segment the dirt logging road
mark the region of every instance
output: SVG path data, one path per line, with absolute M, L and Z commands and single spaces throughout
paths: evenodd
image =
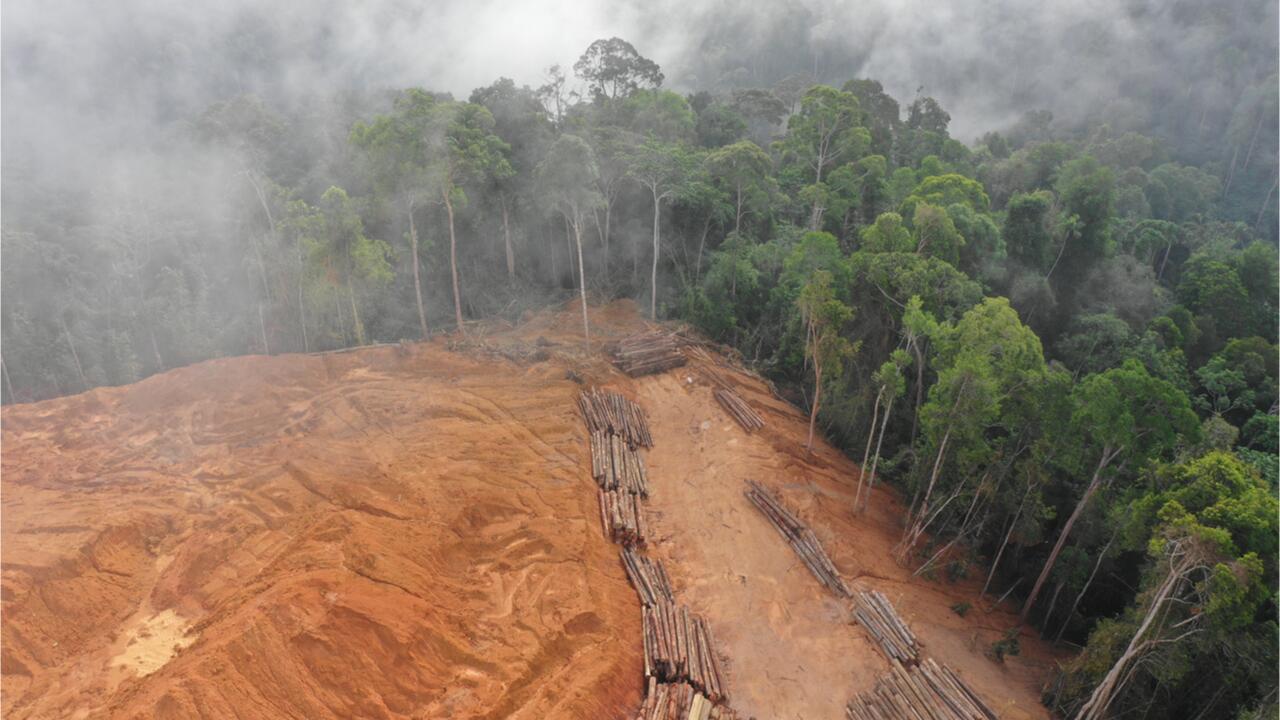
M 809 456 L 803 449 L 806 418 L 750 374 L 717 364 L 716 372 L 767 424 L 748 434 L 721 405 L 700 367 L 721 358 L 700 354 L 687 366 L 633 380 L 582 347 L 577 306 L 533 316 L 518 327 L 477 330 L 467 337 L 329 355 L 228 358 L 178 369 L 132 385 L 4 409 L 0 540 L 4 716 L 10 718 L 633 718 L 645 693 L 640 602 L 614 544 L 603 534 L 587 436 L 575 399 L 584 386 L 606 387 L 633 399 L 647 414 L 653 447 L 643 453 L 648 477 L 646 554 L 666 567 L 675 597 L 704 619 L 723 660 L 725 695 L 739 716 L 771 720 L 845 718 L 844 705 L 891 669 L 880 649 L 744 495 L 745 479 L 761 482 L 812 529 L 850 590 L 879 590 L 892 602 L 929 657 L 952 668 L 1004 718 L 1046 718 L 1038 696 L 1054 657 L 1030 635 L 1021 636 L 1022 654 L 997 665 L 983 653 L 1016 619 L 1002 610 L 958 616 L 948 608 L 960 600 L 976 603 L 977 587 L 914 578 L 891 559 L 902 509 L 888 491 L 876 489 L 865 516 L 851 512 L 857 466 L 824 444 Z M 646 328 L 632 304 L 617 303 L 592 311 L 593 332 L 606 342 Z

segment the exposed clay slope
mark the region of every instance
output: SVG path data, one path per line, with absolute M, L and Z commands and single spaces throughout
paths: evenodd
M 516 365 L 449 352 L 438 341 L 406 352 L 393 348 L 319 357 L 233 358 L 183 368 L 130 386 L 4 410 L 3 501 L 3 709 L 5 718 L 126 717 L 341 717 L 597 718 L 640 702 L 639 609 L 613 548 L 601 537 L 591 481 L 581 467 L 583 435 L 562 361 Z
M 574 308 L 449 348 L 451 341 L 323 356 L 245 357 L 201 363 L 128 386 L 4 410 L 2 495 L 3 713 L 6 717 L 301 717 L 610 718 L 639 706 L 641 686 L 639 607 L 611 544 L 602 537 L 582 424 L 572 401 L 579 387 L 565 372 L 633 394 L 650 414 L 653 553 L 667 559 L 681 601 L 706 615 L 728 660 L 728 688 L 735 708 L 761 718 L 840 718 L 844 702 L 887 667 L 880 655 L 741 495 L 743 477 L 765 481 L 812 525 L 847 579 L 886 591 L 926 644 L 925 652 L 957 669 L 1008 717 L 1044 717 L 1035 699 L 1048 656 L 1027 636 L 1022 657 L 998 667 L 980 653 L 1013 619 L 1005 614 L 954 616 L 947 607 L 975 590 L 912 579 L 889 558 L 898 507 L 878 491 L 866 517 L 849 512 L 855 466 L 827 447 L 809 459 L 801 448 L 805 419 L 749 376 L 733 376 L 770 425 L 752 437 L 732 423 L 689 369 L 631 381 L 582 351 Z M 594 310 L 592 327 L 604 338 L 643 327 L 630 303 Z

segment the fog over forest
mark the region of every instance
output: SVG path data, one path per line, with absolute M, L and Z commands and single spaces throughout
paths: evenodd
M 903 500 L 895 562 L 930 582 L 984 579 L 980 602 L 1003 595 L 1021 606 L 1017 624 L 976 659 L 999 664 L 1032 629 L 1060 649 L 1040 700 L 1057 717 L 1193 717 L 1256 720 L 1276 717 L 1278 523 L 1280 240 L 1280 49 L 1276 0 L 1103 0 L 942 3 L 919 0 L 640 1 L 213 2 L 10 0 L 0 22 L 0 228 L 3 403 L 29 403 L 137 381 L 212 358 L 318 352 L 404 341 L 467 352 L 488 330 L 549 308 L 571 308 L 588 351 L 604 349 L 587 310 L 619 299 L 741 361 L 808 416 L 808 446 L 822 436 Z

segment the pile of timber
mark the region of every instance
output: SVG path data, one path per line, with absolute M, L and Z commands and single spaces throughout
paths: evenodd
M 667 682 L 686 681 L 709 698 L 714 704 L 724 700 L 722 674 L 709 630 L 703 618 L 689 612 L 687 607 L 665 602 L 659 602 L 642 609 L 645 672 L 647 677 Z
M 673 368 L 685 365 L 687 361 L 680 349 L 679 342 L 674 335 L 661 332 L 649 332 L 626 337 L 617 343 L 613 353 L 615 365 L 629 376 L 634 377 L 661 372 Z
M 713 704 L 711 700 L 686 683 L 662 683 L 650 676 L 646 696 L 636 720 L 737 720 L 738 715 L 726 706 Z
M 909 666 L 919 662 L 919 643 L 904 621 L 900 618 L 887 598 L 879 591 L 863 592 L 855 593 L 853 614 L 855 618 L 875 639 L 888 659 L 898 661 Z
M 764 427 L 764 419 L 757 413 L 735 392 L 731 389 L 725 388 L 716 388 L 712 392 L 719 403 L 737 422 L 745 430 L 749 433 Z
M 606 536 L 615 542 L 627 546 L 638 544 L 644 544 L 647 528 L 637 495 L 621 490 L 607 491 L 602 489 L 598 491 L 600 503 L 603 528 Z
M 579 393 L 578 404 L 589 432 L 593 435 L 597 433 L 614 434 L 624 439 L 631 448 L 652 448 L 652 441 L 645 414 L 639 405 L 619 394 L 593 388 Z
M 593 476 L 602 490 L 622 490 L 648 498 L 648 484 L 647 471 L 641 455 L 624 440 L 620 436 L 605 432 L 593 432 L 589 435 Z
M 890 673 L 878 679 L 874 690 L 857 696 L 846 707 L 847 720 L 996 720 L 997 716 L 960 677 L 947 667 L 928 659 L 916 667 L 906 668 L 895 660 Z
M 748 498 L 780 532 L 821 583 L 842 599 L 850 596 L 850 592 L 812 531 L 781 505 L 765 488 L 755 481 L 747 480 L 748 488 L 745 493 Z
M 661 562 L 635 553 L 631 548 L 624 547 L 621 553 L 622 561 L 631 583 L 636 590 L 642 604 L 648 608 L 660 603 L 675 603 L 669 579 Z

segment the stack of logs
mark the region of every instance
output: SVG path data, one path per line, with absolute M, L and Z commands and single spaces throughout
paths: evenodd
M 724 388 L 714 388 L 713 393 L 719 403 L 735 420 L 741 427 L 749 433 L 764 427 L 764 419 L 757 413 L 732 389 Z
M 620 544 L 627 546 L 644 543 L 647 532 L 647 525 L 644 518 L 638 496 L 624 490 L 605 491 L 601 488 L 599 495 L 603 528 L 607 537 Z
M 620 436 L 605 431 L 591 432 L 589 437 L 592 463 L 592 475 L 602 490 L 609 491 L 620 490 L 647 498 L 648 494 L 648 484 L 647 471 L 641 455 Z
M 605 534 L 614 541 L 624 545 L 642 544 L 648 533 L 639 498 L 648 498 L 647 470 L 638 449 L 653 446 L 645 414 L 639 405 L 619 394 L 593 388 L 579 393 L 578 404 L 589 432 L 592 475 L 599 487 L 600 513 Z
M 814 534 L 793 515 L 782 506 L 765 488 L 755 481 L 748 480 L 748 489 L 744 492 L 748 498 L 780 532 L 821 583 L 839 597 L 844 598 L 850 597 L 850 592 Z
M 631 448 L 652 448 L 652 441 L 644 411 L 638 404 L 617 393 L 605 392 L 593 388 L 579 393 L 578 404 L 590 433 L 611 433 L 624 439 Z
M 622 561 L 632 585 L 636 590 L 642 604 L 647 607 L 653 606 L 660 602 L 674 603 L 674 598 L 666 571 L 660 562 L 637 554 L 629 548 L 624 547 L 621 553 Z
M 661 332 L 649 332 L 630 336 L 618 342 L 613 352 L 615 365 L 629 376 L 634 377 L 661 372 L 673 368 L 682 366 L 687 362 L 685 357 L 681 352 L 675 335 Z
M 727 706 L 714 704 L 691 686 L 685 683 L 659 683 L 656 678 L 650 677 L 646 697 L 635 720 L 736 720 L 738 716 Z
M 873 636 L 888 659 L 900 662 L 909 666 L 919 662 L 919 643 L 904 621 L 898 616 L 892 605 L 884 595 L 878 591 L 860 592 L 855 593 L 853 614 L 855 619 Z
M 643 608 L 644 661 L 646 676 L 669 682 L 686 681 L 717 704 L 724 698 L 722 675 L 710 632 L 704 620 L 695 614 L 690 613 L 687 607 L 661 601 Z
M 878 680 L 874 690 L 859 695 L 846 706 L 846 717 L 850 720 L 996 720 L 997 716 L 958 675 L 946 666 L 940 666 L 930 658 L 917 665 L 906 668 L 896 660 L 892 661 L 892 671 Z

